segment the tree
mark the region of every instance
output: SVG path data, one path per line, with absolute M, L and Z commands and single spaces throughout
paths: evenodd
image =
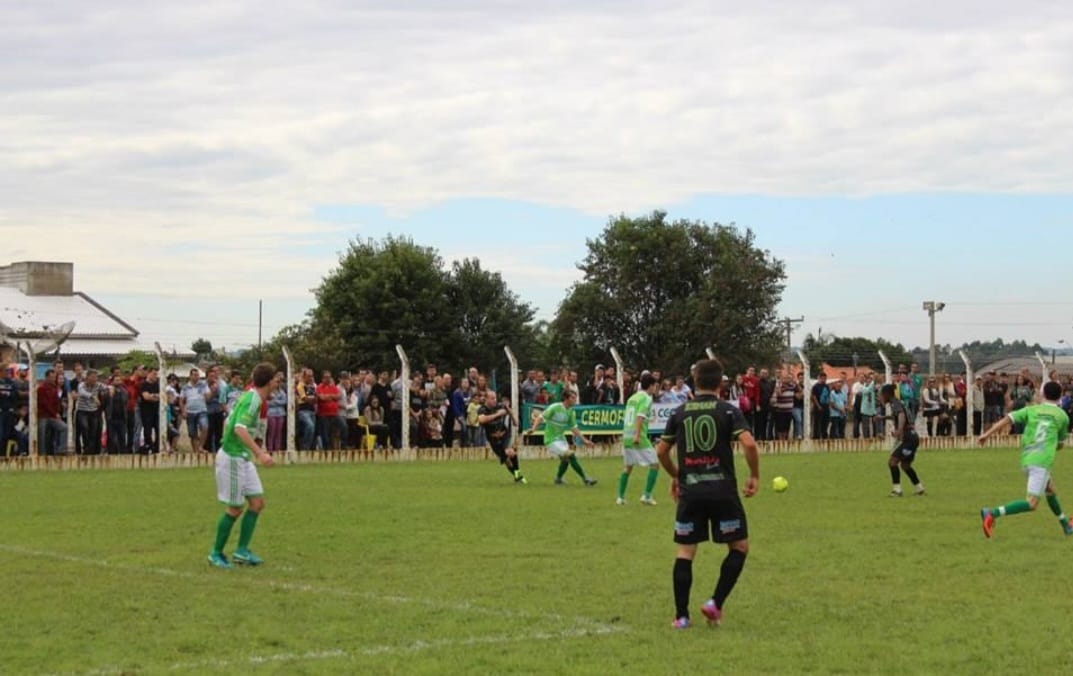
M 115 365 L 119 367 L 124 374 L 130 373 L 136 366 L 157 366 L 159 362 L 156 354 L 151 352 L 136 349 L 130 351 L 120 358 L 116 360 Z
M 664 211 L 637 218 L 622 216 L 611 219 L 599 238 L 587 241 L 588 253 L 579 266 L 585 278 L 571 288 L 552 325 L 557 348 L 574 363 L 585 365 L 606 360 L 613 345 L 631 365 L 684 373 L 711 345 L 729 369 L 738 370 L 751 363 L 770 363 L 777 360 L 782 340 L 775 313 L 784 285 L 784 264 L 756 246 L 753 232 L 730 226 L 683 220 L 668 222 Z
M 853 367 L 855 354 L 857 359 L 857 366 L 868 367 L 879 372 L 885 368 L 879 354 L 880 350 L 891 360 L 892 365 L 913 363 L 913 354 L 900 344 L 892 343 L 881 338 L 876 340 L 863 337 L 839 337 L 832 334 L 824 334 L 820 331 L 818 337 L 808 333 L 802 345 L 802 350 L 814 365 L 825 363 L 838 367 Z
M 421 246 L 406 238 L 390 236 L 380 241 L 355 239 L 341 256 L 338 267 L 326 276 L 315 292 L 317 302 L 305 323 L 288 329 L 288 333 L 270 341 L 258 355 L 272 355 L 279 345 L 286 344 L 300 363 L 336 370 L 360 366 L 393 369 L 397 363 L 396 344 L 402 344 L 415 368 L 432 361 L 445 370 L 475 365 L 488 370 L 505 363 L 502 346 L 509 344 L 521 355 L 538 343 L 532 322 L 534 311 L 511 291 L 499 273 L 484 270 L 475 258 L 457 262 L 448 270 L 435 248 Z
M 197 357 L 207 357 L 212 355 L 213 351 L 212 343 L 208 340 L 203 338 L 197 338 L 191 345 L 191 349 Z

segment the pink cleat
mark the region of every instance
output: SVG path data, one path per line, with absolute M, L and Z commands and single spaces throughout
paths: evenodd
M 713 599 L 710 599 L 701 606 L 701 611 L 707 619 L 709 625 L 719 626 L 721 622 L 722 612 L 716 605 Z

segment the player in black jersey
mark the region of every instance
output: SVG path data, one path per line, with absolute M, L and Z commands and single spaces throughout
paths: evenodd
M 677 502 L 674 541 L 678 544 L 673 576 L 676 616 L 673 627 L 683 629 L 691 626 L 688 607 L 692 580 L 692 565 L 699 543 L 710 540 L 727 544 L 728 548 L 714 592 L 701 609 L 710 624 L 719 624 L 725 602 L 742 571 L 748 551 L 748 531 L 746 517 L 738 491 L 733 454 L 733 440 L 741 443 L 749 469 L 743 492 L 747 498 L 758 492 L 759 462 L 757 445 L 739 409 L 717 398 L 716 393 L 721 383 L 723 372 L 721 364 L 713 359 L 697 363 L 695 375 L 696 398 L 676 409 L 667 422 L 656 452 L 661 464 L 671 477 L 671 495 Z M 671 457 L 672 448 L 676 450 L 675 457 Z
M 483 427 L 487 441 L 493 452 L 517 483 L 525 484 L 527 481 L 520 471 L 516 449 L 507 446 L 511 439 L 511 425 L 514 421 L 509 408 L 499 403 L 495 393 L 490 390 L 486 394 L 485 402 L 478 410 L 478 422 Z
M 883 405 L 890 405 L 891 413 L 887 418 L 895 424 L 893 435 L 899 443 L 892 452 L 888 462 L 892 483 L 891 497 L 902 497 L 903 493 L 900 481 L 900 467 L 914 484 L 914 494 L 920 496 L 925 494 L 924 487 L 912 466 L 919 444 L 919 436 L 914 428 L 914 420 L 911 411 L 899 400 L 895 397 L 895 385 L 886 383 L 880 390 L 880 400 Z

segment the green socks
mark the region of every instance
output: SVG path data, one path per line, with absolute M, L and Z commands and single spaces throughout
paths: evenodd
M 618 497 L 624 499 L 630 475 L 629 473 L 624 471 L 620 476 L 618 486 Z
M 237 550 L 247 550 L 257 524 L 259 513 L 247 509 L 244 515 L 241 523 L 239 540 Z
M 562 460 L 559 466 L 556 477 L 557 480 L 561 480 L 565 474 L 570 465 L 569 461 Z
M 644 495 L 651 497 L 659 475 L 659 469 L 655 467 L 649 469 L 646 481 Z
M 576 457 L 576 456 L 571 455 L 569 460 L 569 464 L 579 476 L 583 479 L 587 478 L 586 477 L 585 473 Z
M 1047 495 L 1046 498 L 1049 507 L 1054 515 L 1060 517 L 1063 515 L 1060 503 L 1056 495 Z
M 217 529 L 216 538 L 213 550 L 214 553 L 222 553 L 237 518 L 232 516 L 225 511 L 221 516 L 218 522 Z
M 1012 515 L 1031 511 L 1031 508 L 1027 500 L 1018 500 L 1001 507 L 996 508 L 991 510 L 992 516 L 996 518 L 1003 516 Z

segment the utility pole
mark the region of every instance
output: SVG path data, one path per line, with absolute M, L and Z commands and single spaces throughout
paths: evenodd
M 923 309 L 928 312 L 930 322 L 929 363 L 929 375 L 935 375 L 936 363 L 935 323 L 935 314 L 945 308 L 945 302 L 929 301 L 923 301 Z
M 792 328 L 794 324 L 799 324 L 804 322 L 804 317 L 802 316 L 795 319 L 787 317 L 780 320 L 776 323 L 783 325 L 786 336 L 786 344 L 788 352 L 792 352 L 791 336 L 792 332 Z

